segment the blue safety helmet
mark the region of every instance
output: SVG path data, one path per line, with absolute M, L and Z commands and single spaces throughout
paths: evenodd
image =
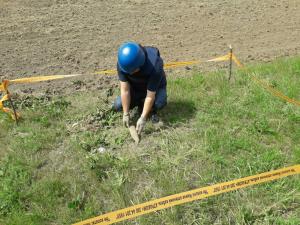
M 121 45 L 118 51 L 118 63 L 120 67 L 123 72 L 131 74 L 132 73 L 137 69 L 144 65 L 145 61 L 145 55 L 143 50 L 140 45 L 134 42 L 128 42 Z

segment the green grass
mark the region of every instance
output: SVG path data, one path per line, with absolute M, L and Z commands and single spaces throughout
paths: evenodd
M 254 65 L 234 74 L 234 78 L 229 84 L 226 72 L 222 71 L 204 74 L 195 70 L 193 75 L 188 75 L 184 78 L 173 78 L 170 71 L 168 85 L 168 106 L 160 112 L 165 125 L 158 128 L 148 123 L 140 145 L 136 147 L 130 138 L 128 131 L 121 126 L 121 115 L 111 111 L 109 102 L 116 96 L 110 90 L 85 92 L 78 92 L 71 95 L 62 97 L 36 98 L 31 96 L 18 99 L 18 105 L 23 117 L 19 126 L 15 126 L 8 116 L 0 113 L 0 224 L 7 225 L 69 224 L 98 215 L 164 196 L 283 167 L 300 163 L 300 108 L 275 97 L 251 81 L 248 75 L 253 74 L 260 78 L 267 80 L 270 84 L 290 97 L 300 100 L 300 57 L 290 59 L 281 59 L 269 64 Z M 299 175 L 279 180 L 175 207 L 140 217 L 132 221 L 127 221 L 119 224 L 290 224 L 300 224 L 300 184 Z M 103 153 L 98 152 L 99 146 L 107 150 Z

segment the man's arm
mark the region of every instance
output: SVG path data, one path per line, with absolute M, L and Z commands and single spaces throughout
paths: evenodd
M 142 115 L 141 116 L 145 119 L 146 119 L 151 111 L 153 104 L 154 104 L 156 92 L 151 91 L 147 90 L 147 95 L 145 99 Z
M 127 82 L 120 81 L 121 98 L 122 103 L 123 111 L 124 114 L 128 114 L 129 112 L 131 98 L 130 97 L 130 84 Z
M 141 116 L 137 122 L 136 128 L 138 135 L 140 135 L 145 126 L 146 122 L 146 118 L 147 118 L 151 110 L 154 103 L 155 99 L 156 92 L 151 91 L 147 90 L 147 95 L 145 99 L 142 115 Z

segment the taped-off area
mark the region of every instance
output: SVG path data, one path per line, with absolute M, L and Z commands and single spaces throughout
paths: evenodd
M 33 83 L 61 79 L 76 77 L 80 76 L 84 76 L 87 74 L 71 74 L 67 75 L 50 75 L 42 76 L 28 77 L 11 80 L 4 80 L 0 85 L 0 92 L 8 92 L 8 86 L 11 84 L 20 84 Z M 207 60 L 203 61 L 196 60 L 192 61 L 183 61 L 166 63 L 164 66 L 165 69 L 170 69 L 180 67 L 185 67 L 191 65 L 195 65 L 200 63 L 211 62 L 215 62 L 228 61 L 232 60 L 237 66 L 241 68 L 245 68 L 241 62 L 237 58 L 234 54 L 230 52 L 226 55 Z M 300 102 L 285 95 L 276 89 L 267 84 L 265 81 L 261 80 L 255 76 L 249 74 L 252 80 L 266 90 L 271 94 L 276 97 L 297 106 L 300 106 Z M 115 75 L 117 72 L 117 70 L 112 69 L 110 70 L 105 70 L 94 72 L 89 75 Z M 4 97 L 1 100 L 0 110 L 11 115 L 12 110 L 3 107 L 3 102 L 8 100 L 10 98 Z M 20 115 L 19 113 L 15 113 L 17 114 L 11 118 L 17 119 L 15 117 Z

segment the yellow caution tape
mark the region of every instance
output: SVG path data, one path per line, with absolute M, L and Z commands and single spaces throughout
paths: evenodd
M 4 91 L 3 92 L 5 91 L 4 84 L 2 82 L 0 85 L 0 91 Z
M 297 165 L 293 166 L 259 174 L 230 181 L 188 191 L 157 199 L 123 209 L 112 212 L 99 216 L 74 224 L 75 225 L 104 225 L 112 224 L 133 218 L 156 211 L 168 208 L 197 200 L 208 198 L 208 197 L 232 191 L 262 183 L 293 175 L 300 174 L 300 164 Z
M 282 93 L 276 89 L 267 84 L 266 82 L 260 79 L 253 75 L 250 75 L 251 79 L 265 89 L 269 91 L 272 95 L 288 102 L 295 105 L 300 106 L 300 102 L 294 99 L 290 98 Z M 240 61 L 237 58 L 233 53 L 232 55 L 232 59 L 236 64 L 238 66 L 242 68 L 244 67 Z
M 28 77 L 11 80 L 4 80 L 0 85 L 0 91 L 9 93 L 7 89 L 9 84 L 33 83 L 39 82 L 46 81 L 61 79 L 79 76 L 81 76 L 84 74 L 71 74 L 69 75 L 50 75 L 42 76 Z M 189 61 L 171 62 L 164 65 L 164 68 L 168 69 L 169 68 L 182 67 L 190 65 L 192 65 L 202 62 L 197 60 L 198 61 Z M 117 73 L 117 70 L 105 70 L 92 73 L 92 74 L 109 75 L 113 75 Z M 227 54 L 226 56 L 220 57 L 214 59 L 208 60 L 211 61 L 225 61 L 229 59 Z M 4 108 L 2 103 L 4 100 L 0 103 L 2 104 L 2 108 L 0 108 L 0 110 L 4 111 L 11 114 L 11 110 L 7 108 Z M 17 117 L 19 117 L 19 115 L 17 112 Z M 13 118 L 15 119 L 14 115 Z
M 196 61 L 184 61 L 174 62 L 166 63 L 164 66 L 165 69 L 180 67 L 184 67 L 185 66 L 198 64 L 204 62 L 213 62 L 228 61 L 230 59 L 230 55 L 228 53 L 227 55 L 219 57 L 204 61 L 194 60 Z
M 7 89 L 9 84 L 9 80 L 3 80 L 3 81 L 0 85 L 0 91 L 7 92 Z
M 166 69 L 178 67 L 182 67 L 190 65 L 194 65 L 199 63 L 202 61 L 181 61 L 177 62 L 173 62 L 167 63 L 164 65 L 165 70 Z M 92 74 L 112 75 L 113 75 L 117 73 L 117 70 L 106 70 L 102 71 L 99 71 Z
M 73 74 L 69 75 L 57 75 L 41 76 L 31 77 L 15 79 L 14 80 L 10 80 L 10 83 L 34 83 L 44 81 L 46 81 L 60 79 L 72 77 L 84 75 L 82 74 Z
M 265 82 L 264 81 L 259 79 L 253 75 L 251 75 L 251 79 L 270 92 L 272 95 L 282 99 L 286 101 L 295 105 L 300 106 L 300 102 L 294 99 L 292 99 L 287 96 L 286 96 L 282 93 L 270 86 Z
M 0 91 L 3 91 L 7 89 L 8 84 L 32 83 L 33 83 L 52 80 L 67 78 L 85 75 L 83 74 L 71 74 L 69 75 L 54 75 L 40 76 L 21 78 L 7 81 L 7 83 L 2 83 L 0 86 Z M 198 61 L 188 61 L 172 62 L 165 64 L 164 68 L 168 68 L 181 67 L 189 65 L 193 65 L 202 62 L 197 60 Z M 102 70 L 104 71 L 100 71 L 92 73 L 93 74 L 111 75 L 117 73 L 117 70 Z M 216 61 L 214 62 L 230 60 L 227 54 L 226 56 L 224 56 L 209 60 L 207 61 L 209 62 Z
M 31 83 L 60 79 L 74 77 L 78 76 L 82 76 L 84 74 L 71 74 L 69 75 L 57 75 L 39 76 L 22 78 L 11 80 L 4 80 L 0 85 L 0 91 L 7 92 L 7 89 L 9 84 Z M 252 80 L 253 80 L 260 85 L 270 92 L 273 95 L 286 101 L 295 105 L 300 106 L 300 102 L 296 100 L 292 99 L 270 86 L 265 82 L 261 80 L 254 76 L 251 76 Z M 242 67 L 244 66 L 242 64 L 233 53 L 228 53 L 227 55 L 208 60 L 202 62 L 213 62 L 227 61 L 231 59 L 235 62 L 237 66 Z M 197 60 L 193 61 L 183 61 L 166 63 L 164 66 L 165 69 L 180 67 L 182 67 L 190 65 L 194 65 L 200 63 L 201 63 L 201 61 Z M 112 75 L 117 73 L 117 71 L 115 70 L 102 70 L 104 71 L 99 71 L 91 74 L 93 74 Z M 3 107 L 2 110 L 3 112 Z
M 201 63 L 203 62 L 198 60 L 193 60 L 195 61 L 188 61 L 170 62 L 165 64 L 164 67 L 166 69 L 174 68 L 179 67 L 184 67 L 189 65 L 193 65 Z M 228 61 L 230 58 L 228 53 L 227 55 L 220 57 L 219 57 L 205 61 L 202 61 L 204 62 L 213 62 Z M 103 71 L 99 71 L 92 74 L 95 74 L 112 75 L 117 73 L 117 70 L 105 70 Z
M 13 120 L 18 120 L 16 119 L 20 118 L 20 114 L 16 112 L 14 114 L 14 111 L 6 107 L 4 107 L 3 102 L 9 100 L 9 92 L 8 90 L 9 80 L 3 80 L 3 81 L 0 85 L 0 93 L 1 91 L 6 93 L 2 98 L 0 101 L 0 110 L 10 115 Z
M 190 65 L 194 65 L 202 62 L 200 61 L 196 60 L 198 61 L 188 61 L 174 62 L 166 63 L 164 66 L 165 69 L 173 68 L 178 67 L 182 67 Z
M 4 95 L 0 101 L 0 109 L 3 110 L 4 109 L 3 102 L 8 100 L 8 95 L 6 95 L 8 94 Z
M 20 118 L 20 114 L 16 112 L 16 117 L 14 113 L 11 109 L 10 109 L 6 107 L 4 107 L 3 102 L 9 100 L 9 95 L 7 94 L 5 95 L 4 95 L 0 101 L 0 110 L 10 115 L 13 120 L 18 120 L 16 119 Z
M 166 63 L 164 66 L 165 70 L 166 69 L 178 67 L 183 67 L 185 66 L 198 64 L 204 62 L 214 62 L 227 61 L 231 58 L 230 57 L 228 53 L 227 55 L 219 57 L 204 61 L 194 60 L 196 61 L 184 61 L 174 62 Z
M 234 54 L 232 54 L 232 59 L 236 64 L 237 66 L 242 67 L 243 67 L 242 63 L 240 62 Z
M 209 60 L 206 61 L 208 62 L 215 62 L 226 61 L 230 60 L 230 53 L 224 56 L 219 57 Z
M 11 80 L 4 80 L 0 85 L 0 92 L 3 91 L 3 92 L 7 91 L 9 84 L 13 84 L 30 83 L 34 83 L 43 81 L 47 81 L 59 79 L 74 77 L 84 75 L 82 74 L 72 74 L 68 75 L 57 75 L 39 76 L 22 78 Z

